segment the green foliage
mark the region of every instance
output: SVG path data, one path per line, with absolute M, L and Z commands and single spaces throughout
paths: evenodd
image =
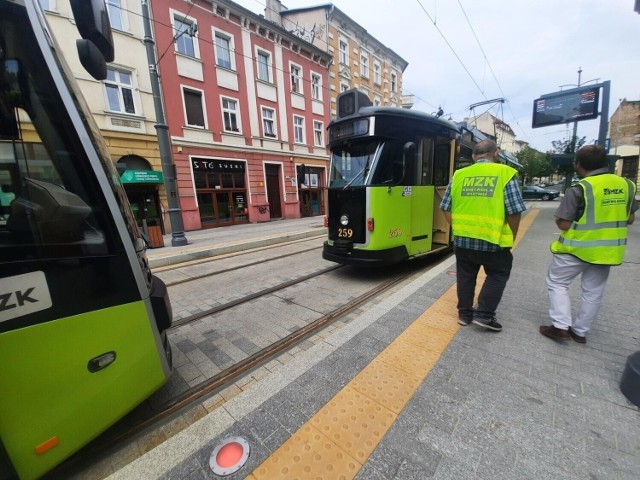
M 579 138 L 575 136 L 573 136 L 569 139 L 552 141 L 552 145 L 556 153 L 565 154 L 569 154 L 574 153 L 583 146 L 586 142 L 586 137 Z
M 548 176 L 554 173 L 554 169 L 547 154 L 545 154 L 528 146 L 527 146 L 515 155 L 524 168 L 524 183 L 530 183 L 530 179 L 537 177 L 543 177 Z

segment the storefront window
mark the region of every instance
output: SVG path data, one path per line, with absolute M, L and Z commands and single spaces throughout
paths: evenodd
M 245 174 L 246 164 L 239 161 L 193 158 L 192 163 L 194 174 L 194 182 L 197 193 L 201 223 L 203 228 L 227 225 L 239 223 L 246 223 L 248 219 L 248 210 Z

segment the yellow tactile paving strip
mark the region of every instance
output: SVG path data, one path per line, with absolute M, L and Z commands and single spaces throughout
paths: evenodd
M 246 478 L 253 480 L 296 479 L 353 479 L 356 475 L 440 357 L 458 330 L 456 306 L 456 289 L 454 285 L 430 307 L 291 437 Z M 522 219 L 516 246 L 540 211 L 535 209 Z

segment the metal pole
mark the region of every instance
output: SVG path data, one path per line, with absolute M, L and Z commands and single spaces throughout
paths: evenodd
M 598 144 L 604 148 L 608 129 L 609 108 L 610 98 L 610 81 L 605 81 L 602 83 L 603 87 L 602 106 L 600 124 L 598 140 Z M 616 155 L 617 153 L 617 147 L 616 149 Z
M 149 67 L 150 77 L 156 117 L 156 122 L 155 126 L 157 134 L 159 150 L 164 179 L 164 183 L 168 201 L 168 210 L 172 233 L 172 246 L 183 246 L 188 244 L 184 231 L 176 180 L 176 168 L 172 158 L 169 139 L 168 127 L 165 121 L 164 112 L 159 83 L 159 78 L 157 70 L 154 43 L 151 33 L 151 25 L 149 14 L 148 0 L 141 0 L 144 26 L 144 39 Z
M 572 141 L 573 145 L 573 152 L 571 153 L 575 153 L 577 148 L 577 130 L 578 122 L 576 121 L 574 122 L 573 133 Z M 581 67 L 579 67 L 578 74 L 578 80 L 577 87 L 579 88 L 581 85 L 581 75 L 582 71 Z

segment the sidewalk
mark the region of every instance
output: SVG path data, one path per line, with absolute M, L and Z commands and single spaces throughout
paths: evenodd
M 227 478 L 294 478 L 293 470 L 283 473 L 297 457 L 292 445 L 311 445 L 311 431 L 333 449 L 333 458 L 325 450 L 312 451 L 322 457 L 321 467 L 334 469 L 323 478 L 338 478 L 339 474 L 364 480 L 391 479 L 640 479 L 640 410 L 623 396 L 618 385 L 628 356 L 640 349 L 640 298 L 637 293 L 640 258 L 640 225 L 632 225 L 625 263 L 612 269 L 604 304 L 585 345 L 570 341 L 560 344 L 538 334 L 538 326 L 549 323 L 545 275 L 550 256 L 548 245 L 558 235 L 553 219 L 556 202 L 529 202 L 519 245 L 514 252 L 514 269 L 497 315 L 505 330 L 497 335 L 474 326 L 458 327 L 455 321 L 455 265 L 452 258 L 395 293 L 292 362 L 109 477 L 113 480 L 142 478 L 191 479 L 219 478 L 209 470 L 209 458 L 214 447 L 227 436 L 241 436 L 252 445 L 247 465 Z M 348 463 L 337 446 L 343 444 L 333 436 L 322 437 L 329 430 L 317 417 L 343 397 L 367 413 L 386 409 L 359 392 L 368 388 L 356 381 L 408 332 L 415 331 L 416 324 L 424 321 L 442 325 L 440 331 L 452 332 L 414 393 L 403 403 L 382 435 L 360 435 L 360 430 L 339 430 L 361 441 Z M 378 396 L 383 405 L 389 380 L 378 380 Z M 426 357 L 414 357 L 418 368 Z M 571 295 L 576 305 L 578 292 L 575 287 Z M 394 403 L 399 392 L 390 392 Z M 276 464 L 280 470 L 268 470 Z

